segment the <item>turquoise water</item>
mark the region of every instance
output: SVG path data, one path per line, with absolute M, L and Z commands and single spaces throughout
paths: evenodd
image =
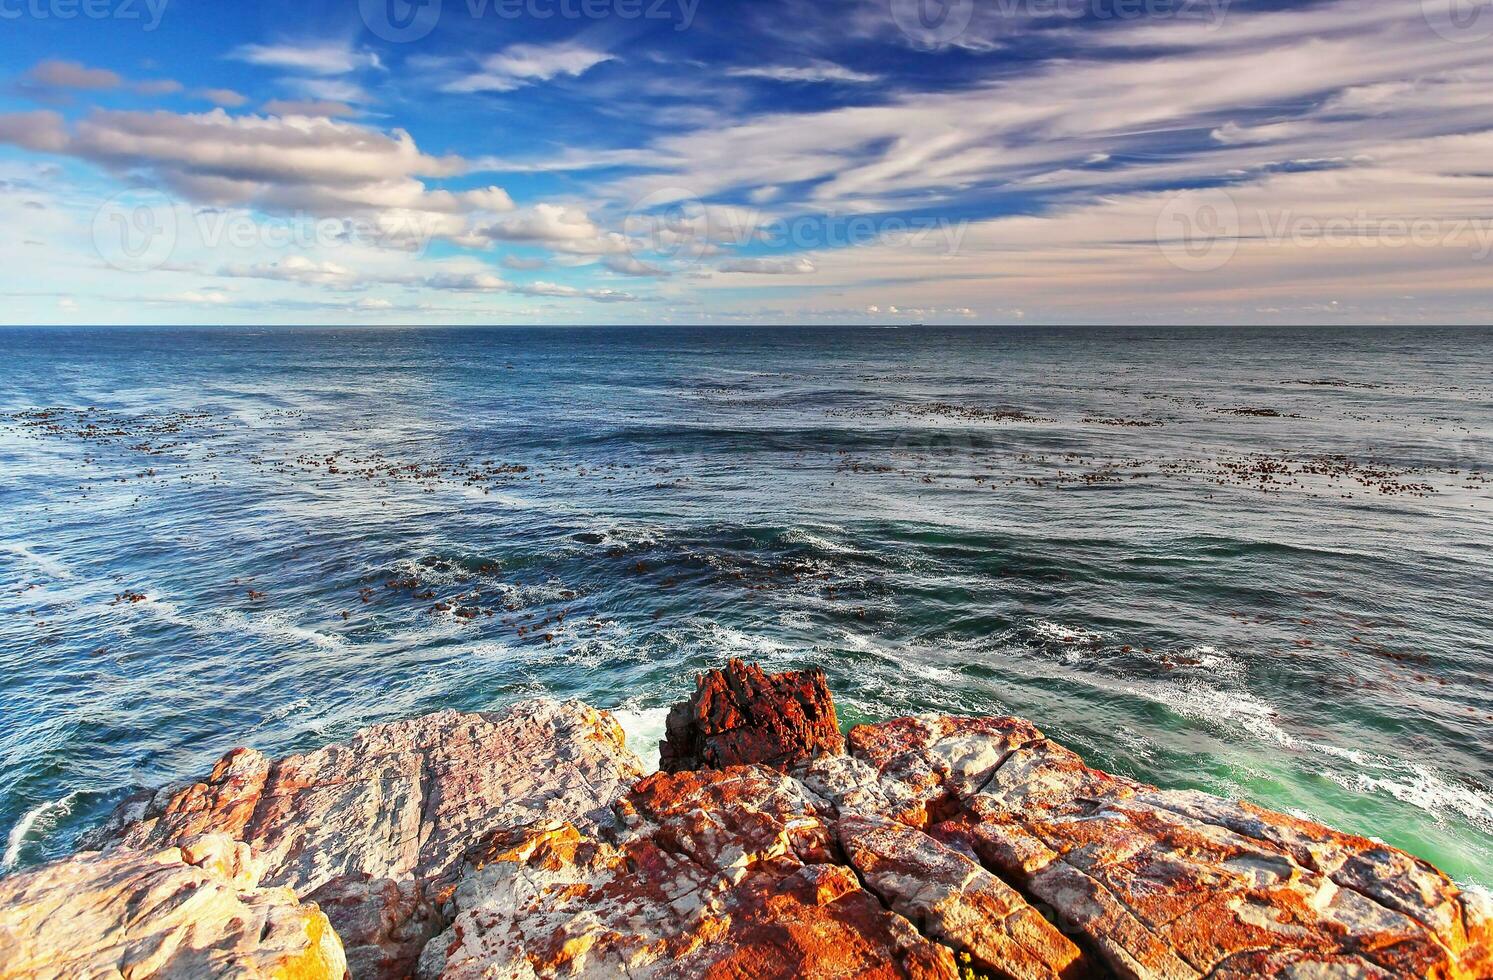
M 475 710 L 545 691 L 617 708 L 641 744 L 698 671 L 737 654 L 777 669 L 824 665 L 849 722 L 923 711 L 1023 714 L 1101 766 L 1163 784 L 1239 795 L 1384 839 L 1433 860 L 1462 881 L 1493 884 L 1493 556 L 1493 330 L 601 329 L 560 330 L 0 330 L 0 833 L 8 869 L 57 855 L 133 787 L 194 775 L 239 743 L 279 753 L 337 740 L 361 725 L 449 706 Z

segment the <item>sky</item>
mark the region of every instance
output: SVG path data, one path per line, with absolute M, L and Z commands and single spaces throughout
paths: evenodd
M 1493 0 L 414 0 L 225 3 L 220 0 L 0 0 L 0 322 L 27 324 L 600 324 L 1443 323 L 1493 320 Z

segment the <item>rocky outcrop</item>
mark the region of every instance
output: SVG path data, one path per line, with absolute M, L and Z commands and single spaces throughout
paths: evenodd
M 1389 847 L 1300 820 L 1196 793 L 1168 792 L 1096 771 L 1023 720 L 932 718 L 865 726 L 850 733 L 851 754 L 815 758 L 783 774 L 762 766 L 655 775 L 618 803 L 615 822 L 586 832 L 565 824 L 526 828 L 473 862 L 455 896 L 453 927 L 425 949 L 422 977 L 549 976 L 739 976 L 749 972 L 770 976 L 954 976 L 955 957 L 987 976 L 1024 980 L 1111 976 L 1184 980 L 1280 976 L 1477 978 L 1493 969 L 1488 911 L 1433 868 Z
M 461 714 L 452 711 L 367 729 L 347 743 L 276 761 L 247 748 L 230 752 L 203 781 L 144 794 L 125 802 L 89 843 L 110 848 L 161 848 L 213 831 L 250 844 L 265 865 L 264 880 L 322 905 L 343 940 L 356 978 L 407 977 L 426 942 L 446 925 L 441 909 L 450 895 L 463 854 L 492 834 L 537 821 L 568 820 L 586 827 L 643 774 L 614 719 L 582 704 L 537 700 L 518 705 L 502 714 Z
M 275 762 L 246 750 L 228 755 L 206 780 L 130 800 L 97 836 L 111 848 L 0 883 L 8 910 L 0 940 L 28 950 L 16 977 L 71 975 L 39 968 L 66 937 L 71 914 L 85 919 L 79 956 L 156 957 L 134 976 L 178 976 L 207 947 L 225 976 L 302 976 L 274 965 L 333 948 L 311 924 L 329 920 L 343 940 L 353 978 L 740 977 L 1009 978 L 1016 980 L 1389 977 L 1479 980 L 1493 976 L 1493 911 L 1424 862 L 1382 844 L 1247 804 L 1187 791 L 1167 791 L 1096 770 L 1022 719 L 922 717 L 858 727 L 841 741 L 822 674 L 769 676 L 739 663 L 703 679 L 670 728 L 669 771 L 643 778 L 611 717 L 580 705 L 533 701 L 500 715 L 444 714 L 364 731 L 347 744 Z M 152 874 L 206 875 L 191 851 L 208 831 L 247 868 L 247 846 L 262 854 L 263 874 L 231 895 L 201 885 L 203 927 L 190 938 L 138 945 L 136 936 L 182 936 L 172 901 L 156 902 Z
M 1378 842 L 1336 832 L 1318 824 L 1193 791 L 1166 791 L 1088 768 L 1075 754 L 1045 738 L 1031 724 L 1013 719 L 923 718 L 858 728 L 849 736 L 856 766 L 822 766 L 804 777 L 842 807 L 886 806 L 927 834 L 963 851 L 1016 888 L 1086 950 L 1094 965 L 1124 977 L 1222 980 L 1282 976 L 1485 978 L 1493 974 L 1493 919 L 1487 906 L 1428 864 Z
M 667 716 L 667 738 L 661 745 L 661 769 L 670 772 L 758 764 L 780 768 L 821 755 L 843 753 L 844 744 L 825 674 L 821 671 L 793 672 L 768 676 L 759 667 L 732 659 L 725 668 L 700 675 L 693 698 L 674 707 Z
M 290 889 L 260 887 L 260 871 L 247 846 L 222 835 L 208 835 L 177 847 L 106 854 L 90 852 L 0 881 L 0 978 L 7 980 L 77 980 L 81 978 L 129 978 L 133 980 L 197 980 L 208 976 L 222 980 L 342 980 L 347 969 L 342 946 L 326 917 L 313 905 L 301 903 Z
M 475 861 L 453 899 L 458 912 L 450 930 L 432 943 L 421 961 L 420 977 L 450 980 L 498 976 L 850 978 L 954 978 L 957 974 L 950 950 L 922 936 L 907 919 L 888 910 L 839 858 L 834 812 L 794 780 L 762 766 L 653 776 L 618 803 L 616 823 L 589 835 L 568 824 L 526 828 Z

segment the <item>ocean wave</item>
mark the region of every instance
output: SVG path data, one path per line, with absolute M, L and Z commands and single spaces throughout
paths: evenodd
M 1025 625 L 1028 635 L 1039 641 L 1053 642 L 1067 644 L 1100 642 L 1104 636 L 1102 632 L 1067 625 L 1044 619 L 1036 619 Z
M 1276 723 L 1277 711 L 1271 704 L 1244 690 L 1216 687 L 1198 679 L 1160 682 L 1141 686 L 1131 685 L 1125 689 L 1127 693 L 1161 704 L 1187 718 L 1236 729 L 1282 747 L 1293 747 L 1299 743 Z
M 351 647 L 339 637 L 298 625 L 281 613 L 267 613 L 249 614 L 232 610 L 221 610 L 200 614 L 186 612 L 169 600 L 150 597 L 127 607 L 136 614 L 149 616 L 161 622 L 209 635 L 247 634 L 271 641 L 292 641 L 306 644 L 327 652 L 338 653 L 348 652 Z
M 806 546 L 817 551 L 832 554 L 864 554 L 861 550 L 851 545 L 838 542 L 803 528 L 792 528 L 779 535 L 779 541 L 784 544 Z
M 58 820 L 70 814 L 79 795 L 79 791 L 73 791 L 56 800 L 43 802 L 26 812 L 9 833 L 6 850 L 0 860 L 0 870 L 9 871 L 14 869 L 19 862 L 21 850 L 35 835 L 47 833 L 54 829 Z
M 748 659 L 781 659 L 801 649 L 767 636 L 751 633 L 713 621 L 692 621 L 681 629 L 665 631 L 664 637 L 682 648 L 693 647 L 709 653 Z
M 1212 686 L 1198 679 L 1128 687 L 1126 692 L 1163 704 L 1182 716 L 1235 730 L 1278 747 L 1339 760 L 1353 767 L 1349 772 L 1323 764 L 1317 771 L 1342 787 L 1356 793 L 1384 795 L 1438 817 L 1454 813 L 1484 833 L 1493 833 L 1493 792 L 1441 775 L 1436 768 L 1293 736 L 1277 723 L 1278 712 L 1271 704 L 1245 690 Z
M 54 578 L 61 579 L 71 579 L 75 577 L 65 564 L 57 560 L 38 554 L 25 545 L 12 543 L 0 544 L 0 550 L 8 551 L 40 571 Z
M 642 760 L 645 772 L 650 773 L 658 771 L 660 762 L 660 752 L 659 743 L 666 733 L 666 721 L 669 709 L 661 707 L 652 708 L 638 707 L 635 701 L 629 701 L 611 712 L 623 729 L 626 739 L 626 745 Z
M 622 548 L 647 548 L 657 546 L 668 533 L 665 529 L 641 523 L 621 524 L 614 521 L 609 521 L 585 528 L 572 534 L 569 539 L 575 543 L 591 547 Z
M 1349 773 L 1327 772 L 1328 777 L 1348 789 L 1358 792 L 1386 794 L 1401 802 L 1434 814 L 1450 811 L 1459 814 L 1482 832 L 1493 833 L 1493 792 L 1446 777 L 1433 767 L 1397 761 L 1381 755 L 1319 743 L 1305 743 L 1314 751 L 1349 762 L 1360 771 Z
M 1167 652 L 1153 658 L 1171 670 L 1204 674 L 1213 678 L 1240 678 L 1245 672 L 1243 664 L 1226 652 L 1209 645 L 1195 645 L 1176 652 Z

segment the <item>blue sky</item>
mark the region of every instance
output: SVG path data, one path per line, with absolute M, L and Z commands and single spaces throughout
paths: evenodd
M 227 4 L 205 0 L 0 0 L 0 199 L 7 323 L 893 323 L 1485 321 L 1493 287 L 1492 10 L 1487 0 L 1267 3 L 1238 0 L 445 0 Z

